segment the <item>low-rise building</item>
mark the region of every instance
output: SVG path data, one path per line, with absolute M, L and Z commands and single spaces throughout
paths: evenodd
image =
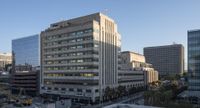
M 10 80 L 10 76 L 9 72 L 0 71 L 0 87 L 4 89 L 9 89 L 10 85 L 9 87 L 10 82 L 9 78 Z
M 126 51 L 124 52 L 122 52 L 120 56 L 121 58 L 120 68 L 119 75 L 119 79 L 120 77 L 121 78 L 123 74 L 123 76 L 126 81 L 127 85 L 131 83 L 136 86 L 147 86 L 148 84 L 158 80 L 158 72 L 152 68 L 152 65 L 145 62 L 145 57 L 142 55 L 134 52 Z M 129 77 L 132 80 L 127 81 Z M 120 82 L 118 83 L 125 85 L 121 82 Z M 125 74 L 126 76 L 125 78 L 124 76 Z M 122 79 L 118 80 L 120 81 Z
M 38 93 L 39 89 L 39 81 L 38 79 L 39 75 L 39 71 L 35 71 L 29 70 L 31 71 L 19 71 L 12 74 L 12 94 L 19 94 L 20 92 L 24 94 L 21 95 L 27 95 L 34 96 L 38 95 L 39 91 Z
M 0 53 L 0 70 L 5 70 L 5 67 L 7 64 L 11 64 L 12 62 L 12 54 L 10 53 Z
M 11 89 L 12 87 L 12 93 L 15 94 L 24 93 L 23 95 L 26 95 L 35 96 L 39 94 L 39 72 L 41 71 L 37 70 L 33 70 L 31 65 L 26 65 L 22 66 L 16 66 L 17 70 L 16 72 L 12 74 L 12 84 Z

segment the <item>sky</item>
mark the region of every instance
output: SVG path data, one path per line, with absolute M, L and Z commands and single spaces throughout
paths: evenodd
M 200 0 L 1 0 L 0 3 L 0 52 L 11 52 L 11 40 L 22 37 L 38 34 L 52 23 L 77 17 L 93 13 L 100 12 L 104 13 L 110 17 L 115 20 L 118 25 L 118 29 L 122 39 L 122 51 L 128 50 L 137 52 L 143 54 L 143 48 L 150 46 L 167 45 L 177 43 L 183 44 L 186 49 L 187 41 L 187 30 L 200 29 Z

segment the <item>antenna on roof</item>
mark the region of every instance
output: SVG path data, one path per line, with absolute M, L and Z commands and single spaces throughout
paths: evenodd
M 175 43 L 177 42 L 173 42 L 173 45 L 177 44 Z
M 101 12 L 104 13 L 106 15 L 107 15 L 109 10 L 107 9 L 105 9 Z

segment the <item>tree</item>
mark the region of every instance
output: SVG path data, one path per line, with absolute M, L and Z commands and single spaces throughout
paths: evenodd
M 111 98 L 111 94 L 112 96 L 111 91 L 110 87 L 106 87 L 104 94 L 104 100 L 110 100 Z
M 118 86 L 117 91 L 118 96 L 121 97 L 125 95 L 126 94 L 126 90 L 125 86 L 120 86 L 122 85 Z
M 128 93 L 129 91 L 129 95 L 130 94 L 136 93 L 136 87 L 132 86 L 134 87 L 129 88 Z

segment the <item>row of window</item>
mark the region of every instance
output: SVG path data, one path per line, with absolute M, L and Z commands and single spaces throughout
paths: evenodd
M 91 28 L 89 29 L 88 29 L 77 31 L 72 32 L 64 34 L 61 35 L 61 34 L 58 35 L 48 36 L 44 39 L 49 40 L 60 38 L 72 36 L 74 36 L 78 37 L 82 35 L 83 34 L 89 33 L 93 32 L 93 29 Z
M 52 90 L 59 91 L 57 90 L 66 91 L 68 90 L 65 88 L 60 88 L 54 87 L 56 88 L 47 87 L 47 89 L 44 87 L 42 87 L 42 89 L 47 90 Z M 74 91 L 79 92 L 83 92 L 84 90 L 83 89 L 79 89 L 69 88 L 68 91 L 71 92 L 76 92 Z M 86 89 L 85 92 L 87 93 L 91 93 L 93 91 L 90 89 Z M 99 90 L 97 89 L 95 90 L 96 94 Z
M 45 49 L 45 52 L 60 51 L 65 51 L 75 49 L 87 48 L 100 47 L 98 46 L 100 45 L 96 44 L 90 43 L 92 44 L 83 44 L 79 45 L 67 46 L 56 48 L 51 48 Z
M 60 77 L 71 76 L 75 76 L 88 77 L 93 77 L 99 75 L 96 73 L 72 73 L 74 74 L 66 73 L 56 73 L 52 74 L 45 74 L 45 76 L 50 77 Z
M 87 55 L 98 54 L 98 51 L 88 51 L 84 52 L 76 52 L 68 53 L 58 54 L 46 55 L 45 58 L 57 58 L 62 57 L 75 56 Z
M 71 39 L 58 41 L 51 42 L 45 43 L 45 46 L 49 46 L 60 45 L 64 45 L 70 43 L 81 42 L 82 41 L 93 40 L 92 36 L 88 36 L 90 37 L 79 38 L 75 39 Z
M 60 60 L 54 61 L 56 60 L 52 61 L 46 61 L 45 64 L 60 64 L 73 63 L 82 63 L 86 62 L 84 63 L 89 62 L 98 62 L 99 61 L 98 58 L 87 58 L 83 59 L 78 59 L 64 60 Z
M 98 66 L 94 66 L 90 65 L 92 66 L 51 66 L 53 67 L 49 66 L 44 69 L 46 70 L 78 70 L 91 69 L 98 69 Z
M 80 85 L 84 86 L 82 85 L 86 86 L 86 85 L 90 86 L 94 86 L 99 84 L 98 81 L 94 80 L 88 82 L 87 80 L 87 82 L 83 81 L 85 82 L 81 81 L 75 82 L 68 80 L 62 81 L 64 80 L 56 80 L 50 79 L 52 80 L 46 79 L 44 80 L 44 84 L 49 85 L 73 85 L 73 86 L 77 85 L 81 86 Z

